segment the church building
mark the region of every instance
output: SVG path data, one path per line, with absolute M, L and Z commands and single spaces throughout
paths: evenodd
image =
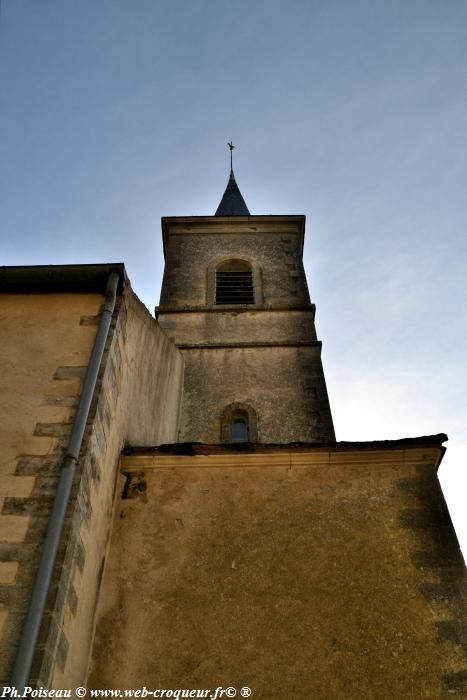
M 0 676 L 7 698 L 23 687 L 76 690 L 147 690 L 153 697 L 248 697 L 271 700 L 348 700 L 464 697 L 467 689 L 467 645 L 465 567 L 437 477 L 446 434 L 369 442 L 336 442 L 311 299 L 302 261 L 305 215 L 251 215 L 231 169 L 227 187 L 214 215 L 163 217 L 162 228 L 165 268 L 159 305 L 153 317 L 133 292 L 123 263 L 0 268 L 1 457 L 0 544 Z

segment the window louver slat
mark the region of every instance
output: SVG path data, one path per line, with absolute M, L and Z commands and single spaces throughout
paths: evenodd
M 253 304 L 254 300 L 252 271 L 216 271 L 216 304 Z

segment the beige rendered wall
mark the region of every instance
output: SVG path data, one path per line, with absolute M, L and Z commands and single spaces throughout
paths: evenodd
M 0 586 L 1 596 L 0 679 L 6 682 L 22 624 L 38 554 L 50 508 L 50 500 L 55 488 L 58 465 L 79 391 L 83 368 L 87 365 L 97 326 L 88 324 L 99 312 L 102 299 L 101 295 L 71 294 L 5 294 L 0 296 L 0 442 L 2 449 L 0 456 Z M 27 459 L 37 465 L 36 470 L 26 464 Z
M 155 444 L 176 441 L 183 370 L 182 357 L 128 286 L 117 304 L 91 412 L 50 596 L 33 668 L 32 684 L 63 688 L 78 685 L 85 675 L 93 626 L 93 618 L 110 528 L 119 456 L 124 443 Z M 8 372 L 7 392 L 2 397 L 5 436 L 9 441 L 8 459 L 3 464 L 5 497 L 0 523 L 0 550 L 4 575 L 2 594 L 4 624 L 2 642 L 1 680 L 7 682 L 55 490 L 62 456 L 100 316 L 101 296 L 49 295 L 4 296 L 0 299 L 9 325 L 1 324 L 6 339 L 0 351 Z
M 109 346 L 89 439 L 85 448 L 82 461 L 83 467 L 64 560 L 58 585 L 58 594 L 54 613 L 58 626 L 50 630 L 45 649 L 52 655 L 55 663 L 49 664 L 47 658 L 43 660 L 38 681 L 54 688 L 72 688 L 83 684 L 89 659 L 90 647 L 95 621 L 95 613 L 111 526 L 112 510 L 115 499 L 120 452 L 125 444 L 143 444 L 150 445 L 175 442 L 177 438 L 183 375 L 183 359 L 133 292 L 127 288 L 121 301 Z
M 88 688 L 125 689 L 156 689 L 236 687 L 250 686 L 253 698 L 272 700 L 312 698 L 316 700 L 446 698 L 461 692 L 465 682 L 465 660 L 462 638 L 462 588 L 465 584 L 465 570 L 435 474 L 440 448 L 308 450 L 265 450 L 249 454 L 199 449 L 196 456 L 134 454 L 123 458 L 122 469 L 127 478 L 126 498 L 117 502 L 110 554 L 97 615 L 97 628 Z

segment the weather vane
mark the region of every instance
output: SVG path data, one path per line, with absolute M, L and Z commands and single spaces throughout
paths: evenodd
M 235 147 L 233 144 L 232 140 L 226 144 L 229 146 L 230 152 L 230 156 L 231 170 L 233 170 L 232 160 L 233 154 L 233 150 Z

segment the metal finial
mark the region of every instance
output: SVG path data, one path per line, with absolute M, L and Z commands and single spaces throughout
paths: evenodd
M 229 146 L 230 152 L 230 158 L 231 172 L 233 169 L 233 163 L 232 165 L 233 157 L 233 150 L 235 147 L 233 144 L 232 140 L 226 144 Z

